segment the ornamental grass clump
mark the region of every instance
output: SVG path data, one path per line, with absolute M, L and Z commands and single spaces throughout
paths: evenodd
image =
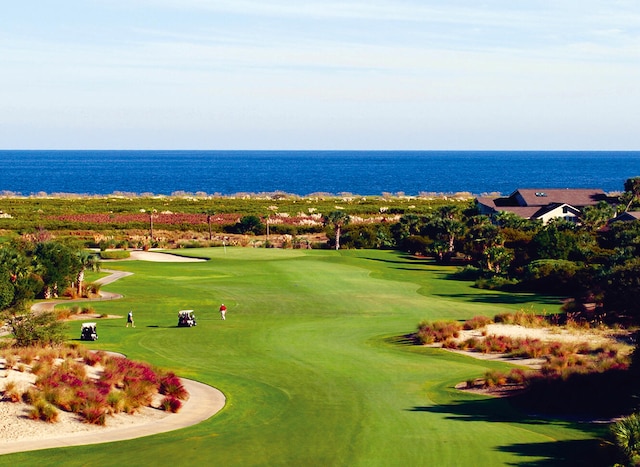
M 474 350 L 484 353 L 508 353 L 513 345 L 513 339 L 506 336 L 487 335 L 484 339 L 480 339 L 476 340 L 476 344 Z
M 107 404 L 109 408 L 110 413 L 120 413 L 125 411 L 126 402 L 124 395 L 121 391 L 113 390 L 107 393 L 106 400 Z
M 39 399 L 34 402 L 33 407 L 28 414 L 29 419 L 44 421 L 50 423 L 54 423 L 58 421 L 59 412 L 52 404 L 43 399 Z
M 484 378 L 484 386 L 489 388 L 498 386 L 502 386 L 506 385 L 507 381 L 507 376 L 502 372 L 497 370 L 493 370 L 485 373 Z
M 2 394 L 2 400 L 11 402 L 16 403 L 20 401 L 20 394 L 18 391 L 16 383 L 14 381 L 10 381 L 5 384 L 4 390 Z
M 102 363 L 106 355 L 103 351 L 95 351 L 85 350 L 81 353 L 81 357 L 86 365 L 93 367 L 97 365 Z
M 547 319 L 532 312 L 521 310 L 515 313 L 505 313 L 499 314 L 494 317 L 494 322 L 497 323 L 513 325 L 519 325 L 527 327 L 540 327 L 548 325 Z
M 520 339 L 514 339 L 512 342 L 512 346 L 509 353 L 515 358 L 541 358 L 548 350 L 548 345 L 541 340 L 533 338 L 524 338 Z
M 483 328 L 489 324 L 493 322 L 490 317 L 484 316 L 476 316 L 468 320 L 463 323 L 463 329 L 468 330 L 474 330 Z
M 103 426 L 106 425 L 107 410 L 105 406 L 102 402 L 92 401 L 87 401 L 81 411 L 81 415 L 86 423 Z
M 173 413 L 177 413 L 181 409 L 182 405 L 181 400 L 172 396 L 168 396 L 162 399 L 161 408 L 166 411 Z
M 9 382 L 0 396 L 5 400 L 22 400 L 33 407 L 29 416 L 34 419 L 54 422 L 57 418 L 58 409 L 79 414 L 86 423 L 105 425 L 107 415 L 123 412 L 131 414 L 139 411 L 141 407 L 150 406 L 154 396 L 161 391 L 166 396 L 161 408 L 177 413 L 182 406 L 181 399 L 187 399 L 188 394 L 181 381 L 175 374 L 170 372 L 159 374 L 148 364 L 129 360 L 123 357 L 109 356 L 103 352 L 93 352 L 77 346 L 52 346 L 54 347 L 19 348 L 17 355 L 8 351 L 3 352 L 5 360 L 5 368 L 14 370 L 19 366 L 26 366 L 21 359 L 25 358 L 32 361 L 30 368 L 36 379 L 33 387 L 22 394 L 17 393 L 15 383 Z M 88 376 L 86 367 L 100 364 L 105 369 L 96 376 Z
M 174 373 L 170 372 L 160 377 L 159 392 L 160 394 L 176 398 L 181 400 L 185 400 L 188 396 L 188 394 L 181 381 Z
M 458 337 L 462 328 L 461 324 L 457 322 L 447 321 L 440 321 L 430 322 L 424 321 L 419 324 L 417 333 L 416 334 L 417 339 L 423 344 L 429 344 L 443 342 L 449 339 Z

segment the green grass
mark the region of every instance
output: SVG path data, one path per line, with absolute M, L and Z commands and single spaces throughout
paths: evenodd
M 109 268 L 126 270 L 135 273 L 103 288 L 124 294 L 123 300 L 92 303 L 98 313 L 120 314 L 123 318 L 98 322 L 99 341 L 88 346 L 116 351 L 220 388 L 227 397 L 227 406 L 212 419 L 187 429 L 124 442 L 0 456 L 0 465 L 144 465 L 387 466 L 580 465 L 593 465 L 599 432 L 584 425 L 531 418 L 515 410 L 507 401 L 463 394 L 452 388 L 456 383 L 483 375 L 487 369 L 507 369 L 507 364 L 477 360 L 439 350 L 406 345 L 399 336 L 413 331 L 422 319 L 462 319 L 525 309 L 556 311 L 560 304 L 546 297 L 508 295 L 473 289 L 471 283 L 449 280 L 450 268 L 437 267 L 428 261 L 411 259 L 390 251 L 319 251 L 222 248 L 184 251 L 189 255 L 212 258 L 206 263 L 155 263 L 132 261 L 109 264 Z M 177 310 L 195 309 L 199 324 L 194 328 L 177 328 Z M 137 328 L 125 328 L 125 315 L 132 308 Z M 222 301 L 228 306 L 227 321 L 221 321 L 217 309 Z M 78 338 L 80 324 L 74 323 L 69 331 L 70 338 Z

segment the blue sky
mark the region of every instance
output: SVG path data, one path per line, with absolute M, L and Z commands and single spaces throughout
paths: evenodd
M 636 0 L 419 0 L 314 0 L 23 0 L 4 3 L 0 21 L 0 148 L 229 149 L 521 149 L 640 150 L 640 3 Z

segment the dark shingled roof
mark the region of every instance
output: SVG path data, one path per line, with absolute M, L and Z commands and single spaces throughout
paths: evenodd
M 545 206 L 551 204 L 568 204 L 575 207 L 582 207 L 596 204 L 601 201 L 606 201 L 609 199 L 602 189 L 519 189 L 511 194 L 509 198 L 514 198 L 518 197 L 524 200 L 524 206 Z M 522 205 L 520 202 L 516 205 Z
M 483 213 L 488 214 L 503 211 L 511 212 L 523 218 L 536 218 L 548 211 L 563 204 L 579 209 L 589 206 L 595 205 L 601 201 L 613 202 L 614 198 L 610 198 L 602 189 L 582 189 L 533 188 L 529 189 L 518 189 L 507 197 L 478 197 L 477 201 Z

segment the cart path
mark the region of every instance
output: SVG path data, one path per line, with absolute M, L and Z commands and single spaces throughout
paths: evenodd
M 130 425 L 122 427 L 112 428 L 106 427 L 102 430 L 42 439 L 27 439 L 18 441 L 0 442 L 0 455 L 12 453 L 64 447 L 106 443 L 132 439 L 163 433 L 191 426 L 206 420 L 220 411 L 226 403 L 226 399 L 223 393 L 217 389 L 202 383 L 187 379 L 182 379 L 183 384 L 189 395 L 189 399 L 185 402 L 178 413 L 168 415 L 164 418 L 159 420 L 152 420 L 146 423 Z
M 121 294 L 103 291 L 99 291 L 99 298 L 60 299 L 55 299 L 39 302 L 32 305 L 31 310 L 34 312 L 49 312 L 53 311 L 55 306 L 60 304 L 77 303 L 92 301 L 99 301 L 119 299 L 123 297 Z M 111 273 L 110 274 L 93 282 L 102 286 L 109 284 L 121 278 L 132 275 L 134 274 L 130 272 L 102 269 L 102 271 Z

